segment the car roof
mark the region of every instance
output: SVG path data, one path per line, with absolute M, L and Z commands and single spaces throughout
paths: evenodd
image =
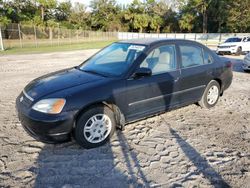
M 189 41 L 191 40 L 178 39 L 170 38 L 140 38 L 138 39 L 131 39 L 119 41 L 119 42 L 124 43 L 136 44 L 143 45 L 150 45 L 161 42 L 177 41 L 184 41 L 182 42 Z M 192 41 L 190 42 L 195 42 L 193 41 Z

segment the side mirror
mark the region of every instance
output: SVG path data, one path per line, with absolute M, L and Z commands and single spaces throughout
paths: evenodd
M 139 68 L 135 71 L 134 76 L 135 78 L 142 77 L 151 76 L 152 74 L 152 73 L 151 69 L 143 67 L 142 67 L 140 68 Z

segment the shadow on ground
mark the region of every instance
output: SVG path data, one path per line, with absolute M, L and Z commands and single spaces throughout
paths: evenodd
M 117 135 L 113 141 L 101 147 L 88 150 L 82 148 L 74 142 L 56 145 L 46 145 L 41 152 L 37 161 L 38 165 L 38 169 L 32 169 L 37 175 L 35 182 L 35 187 L 102 187 L 108 187 L 106 188 L 115 187 L 149 187 L 149 183 L 142 171 L 135 153 L 131 149 L 125 137 L 121 131 L 117 131 Z M 119 158 L 115 153 L 119 152 Z
M 170 128 L 170 131 L 172 135 L 173 135 L 177 142 L 180 147 L 185 154 L 188 159 L 195 165 L 199 172 L 200 173 L 208 180 L 209 180 L 211 184 L 215 187 L 224 187 L 222 188 L 230 187 L 227 182 L 224 181 L 220 174 L 216 172 L 213 168 L 207 161 L 204 157 L 202 157 L 200 153 L 195 150 L 197 149 L 194 148 L 179 135 L 174 129 Z M 189 178 L 189 175 L 182 180 L 182 182 L 183 182 Z
M 37 174 L 34 187 L 108 187 L 149 187 L 153 185 L 153 187 L 159 187 L 162 185 L 157 183 L 157 178 L 153 181 L 148 179 L 140 165 L 140 163 L 137 157 L 138 153 L 130 145 L 122 131 L 117 131 L 117 134 L 111 142 L 101 147 L 89 150 L 83 149 L 74 142 L 57 145 L 47 145 L 44 147 L 37 160 L 37 168 L 29 169 Z M 178 145 L 184 153 L 188 160 L 192 162 L 197 169 L 196 174 L 202 174 L 204 178 L 208 180 L 213 187 L 229 187 L 228 183 L 224 181 L 220 174 L 213 169 L 213 168 L 202 155 L 186 141 L 173 129 L 169 128 L 172 135 L 175 139 Z M 170 184 L 166 173 L 166 185 L 172 187 L 177 187 L 174 185 L 178 185 L 181 187 L 184 182 L 192 179 L 192 173 L 191 173 L 173 184 Z M 178 163 L 175 167 L 178 168 Z

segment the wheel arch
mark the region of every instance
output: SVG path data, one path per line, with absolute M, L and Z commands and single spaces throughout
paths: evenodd
M 223 94 L 223 87 L 222 80 L 219 78 L 214 78 L 213 80 L 217 81 L 219 83 L 220 87 L 220 96 L 224 95 Z
M 80 118 L 81 115 L 89 109 L 94 107 L 97 106 L 105 106 L 109 108 L 114 112 L 117 125 L 118 128 L 123 129 L 124 129 L 125 123 L 125 117 L 121 110 L 120 109 L 117 105 L 111 102 L 105 101 L 99 101 L 97 102 L 96 102 L 89 104 L 86 106 L 85 106 L 77 112 L 74 119 L 75 119 L 75 122 L 73 128 L 75 128 L 76 121 Z

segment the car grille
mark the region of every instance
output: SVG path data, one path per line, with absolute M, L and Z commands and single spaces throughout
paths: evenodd
M 219 48 L 229 48 L 231 46 L 219 46 Z

